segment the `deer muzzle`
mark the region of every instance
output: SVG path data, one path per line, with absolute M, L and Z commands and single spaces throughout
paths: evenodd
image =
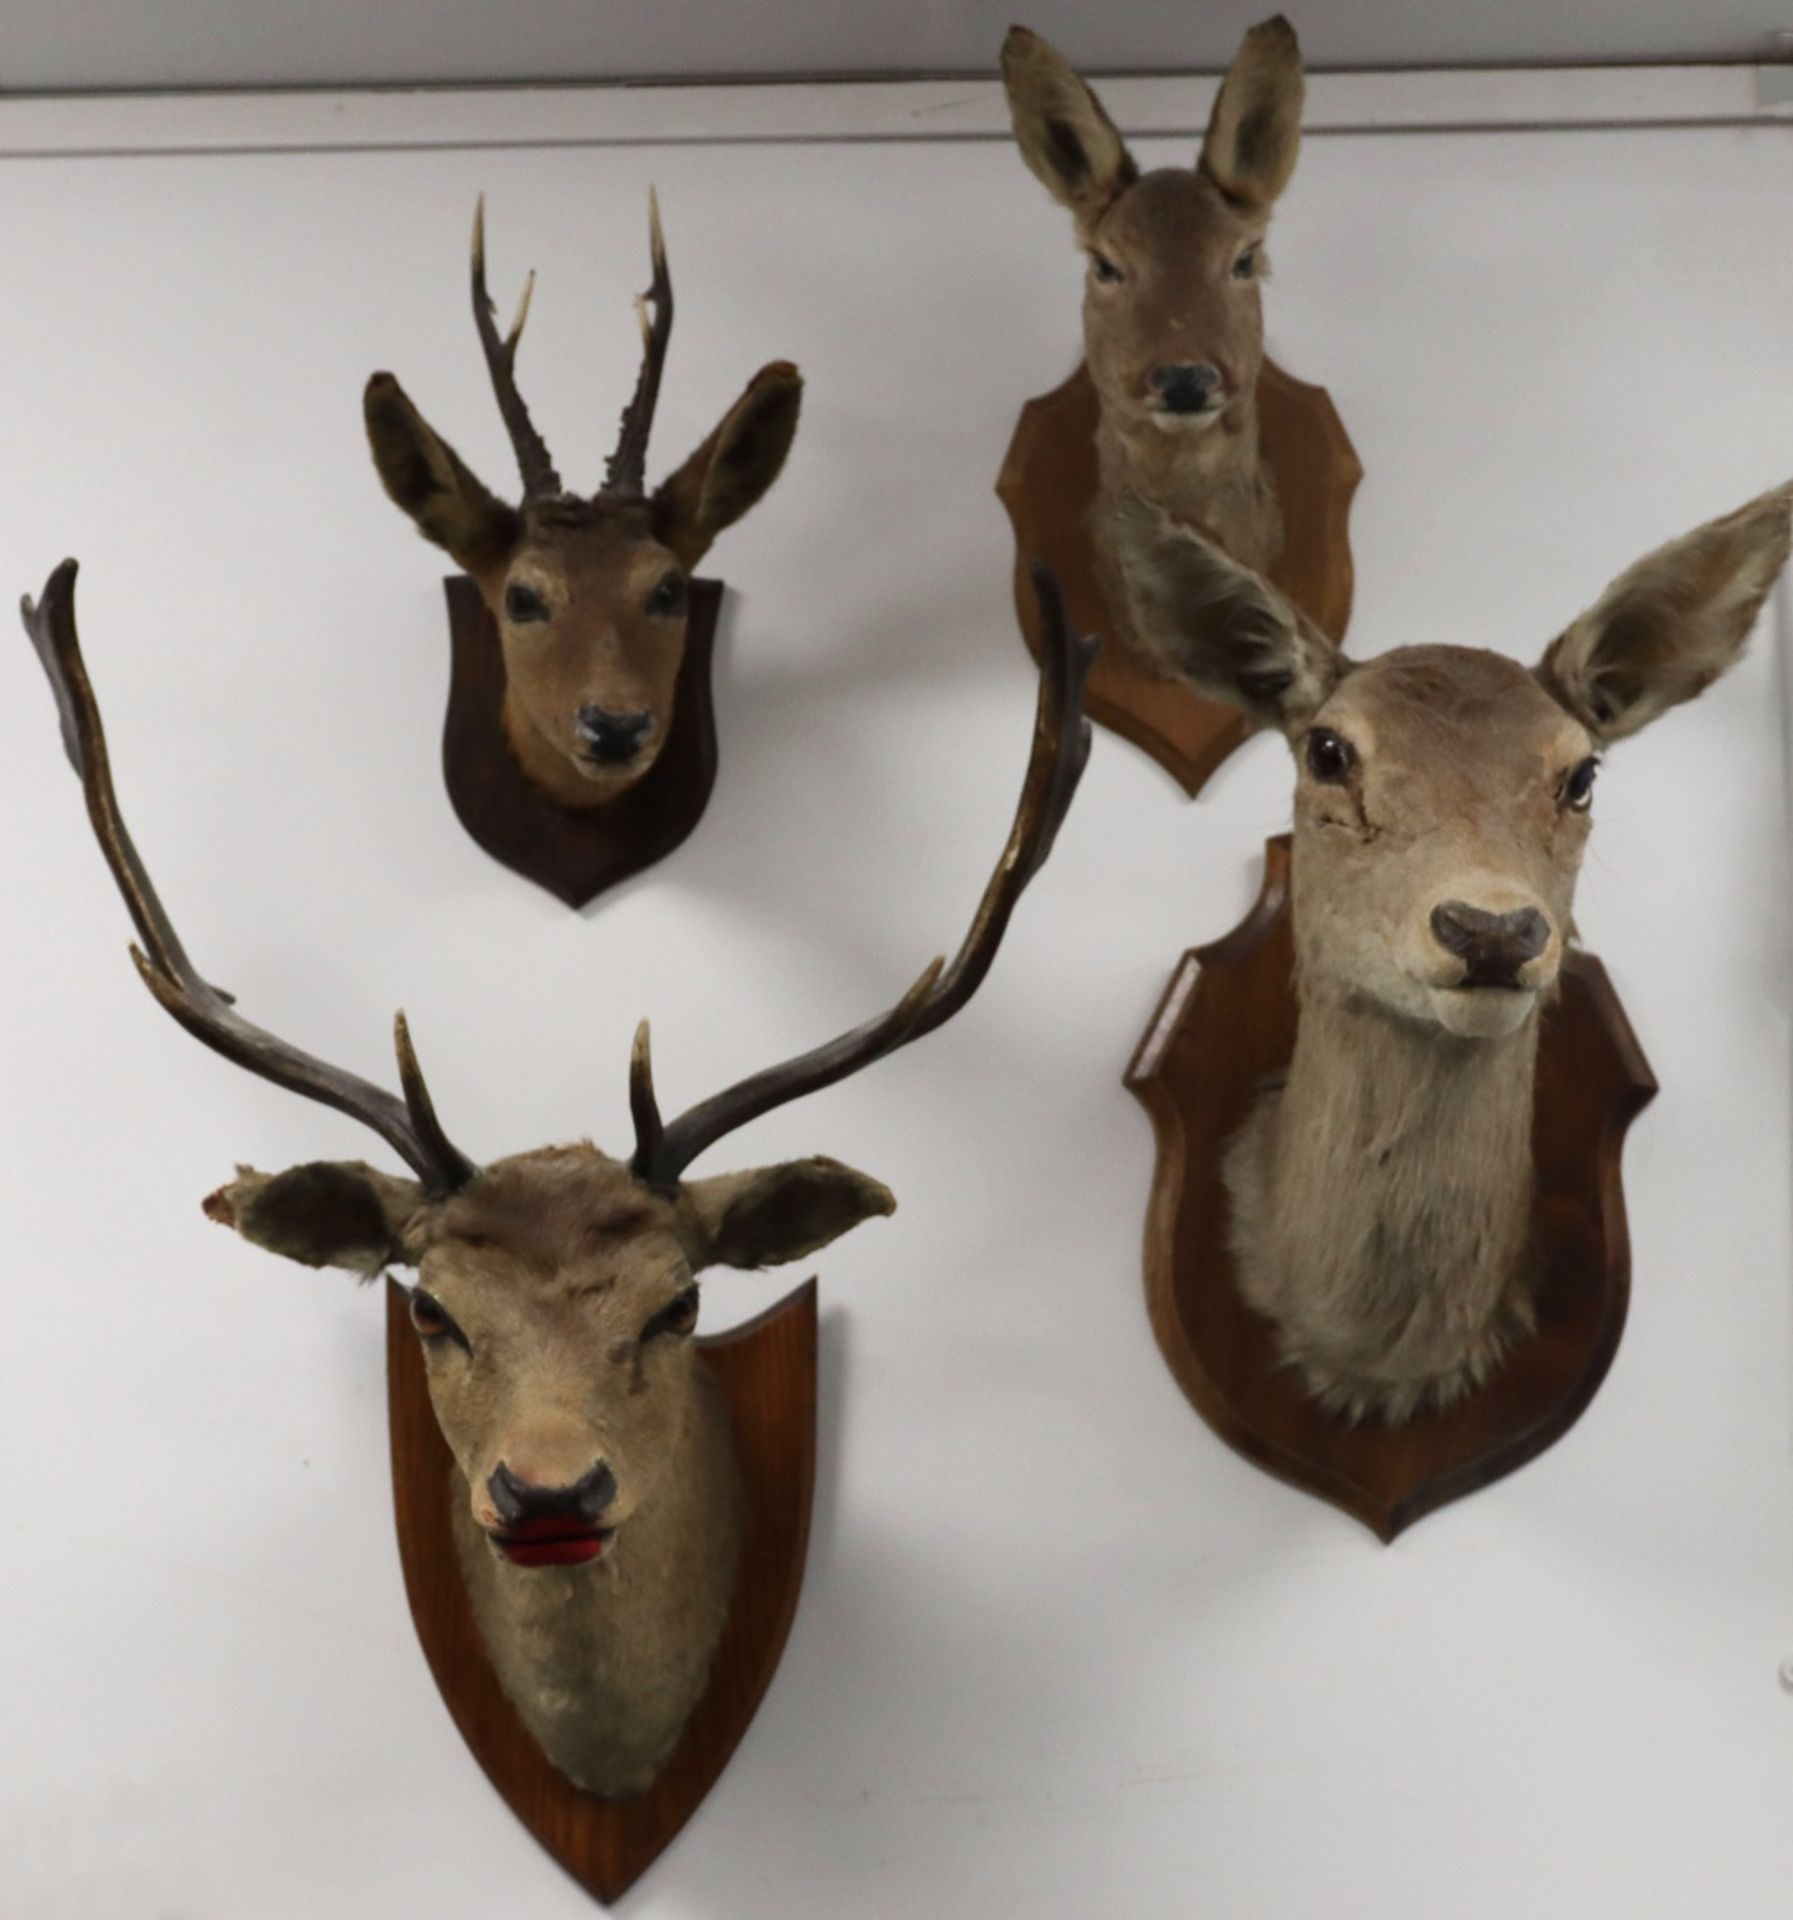
M 549 1487 L 524 1479 L 501 1461 L 487 1480 L 486 1492 L 501 1525 L 493 1535 L 494 1544 L 516 1565 L 531 1568 L 583 1564 L 599 1557 L 616 1530 L 602 1523 L 617 1496 L 617 1481 L 608 1463 L 599 1461 L 574 1483 Z
M 1495 913 L 1457 900 L 1446 900 L 1433 907 L 1429 924 L 1434 941 L 1463 963 L 1462 978 L 1450 984 L 1457 988 L 1533 991 L 1541 982 L 1525 977 L 1525 969 L 1547 951 L 1553 934 L 1548 918 L 1534 906 Z

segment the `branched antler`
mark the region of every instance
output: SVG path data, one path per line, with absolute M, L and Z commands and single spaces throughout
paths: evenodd
M 130 952 L 147 986 L 169 1014 L 206 1045 L 263 1078 L 360 1119 L 383 1137 L 435 1194 L 451 1191 L 471 1180 L 476 1168 L 450 1141 L 441 1127 L 419 1068 L 402 1011 L 395 1018 L 395 1041 L 404 1100 L 350 1073 L 330 1066 L 249 1022 L 234 1010 L 230 996 L 204 982 L 188 958 L 138 855 L 119 811 L 99 709 L 82 657 L 73 610 L 77 563 L 70 559 L 51 575 L 40 602 L 22 601 L 23 622 L 45 669 L 58 706 L 66 754 L 82 782 L 92 827 L 144 944 Z
M 643 339 L 643 360 L 634 394 L 623 414 L 616 449 L 607 463 L 603 494 L 616 499 L 644 497 L 646 453 L 673 323 L 673 296 L 656 193 L 650 190 L 650 245 L 652 264 L 652 284 L 636 303 Z
M 937 958 L 892 1010 L 812 1051 L 744 1079 L 664 1124 L 654 1095 L 648 1023 L 638 1027 L 632 1056 L 630 1092 L 637 1139 L 631 1168 L 647 1185 L 669 1192 L 692 1161 L 725 1135 L 777 1107 L 836 1082 L 942 1025 L 967 1003 L 987 975 L 1020 895 L 1048 855 L 1088 759 L 1090 731 L 1081 696 L 1098 645 L 1094 638 L 1076 639 L 1069 629 L 1060 585 L 1050 569 L 1036 562 L 1030 571 L 1041 614 L 1041 668 L 1032 753 L 1009 838 L 960 949 L 949 964 Z
M 485 261 L 484 194 L 477 200 L 471 251 L 471 288 L 473 312 L 497 401 L 511 439 L 524 484 L 524 503 L 557 496 L 564 490 L 544 439 L 534 425 L 515 382 L 515 358 L 529 310 L 534 281 L 533 271 L 528 275 L 513 324 L 502 342 L 496 331 L 494 306 L 487 289 Z

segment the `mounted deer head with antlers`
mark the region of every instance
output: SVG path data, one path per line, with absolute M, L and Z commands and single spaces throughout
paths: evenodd
M 60 567 L 24 619 L 56 693 L 67 751 L 83 783 L 93 827 L 144 944 L 131 952 L 150 992 L 193 1035 L 252 1072 L 365 1121 L 411 1169 L 406 1179 L 359 1162 L 306 1164 L 272 1176 L 245 1169 L 204 1203 L 208 1215 L 257 1244 L 299 1262 L 373 1276 L 393 1266 L 415 1270 L 409 1298 L 437 1418 L 462 1478 L 455 1519 L 472 1608 L 503 1685 L 550 1760 L 583 1788 L 626 1797 L 651 1783 L 701 1694 L 730 1603 L 741 1522 L 737 1459 L 722 1402 L 692 1349 L 700 1270 L 715 1264 L 754 1269 L 803 1257 L 896 1203 L 882 1183 L 826 1157 L 695 1179 L 687 1171 L 706 1150 L 757 1116 L 843 1079 L 941 1026 L 969 1001 L 988 971 L 1020 895 L 1047 856 L 1080 778 L 1090 739 L 1080 701 L 1095 643 L 1071 638 L 1051 575 L 1039 576 L 1045 649 L 1031 758 L 1011 833 L 959 953 L 928 968 L 894 1008 L 813 1051 L 751 1076 L 666 1122 L 655 1097 L 646 1023 L 636 1033 L 629 1084 L 636 1139 L 628 1158 L 612 1158 L 588 1143 L 527 1151 L 480 1167 L 451 1142 L 435 1113 L 401 1014 L 396 1029 L 401 1097 L 308 1055 L 246 1020 L 188 959 L 130 840 L 114 792 L 101 720 L 75 631 L 73 561 Z
M 1086 361 L 1101 405 L 1097 442 L 1101 488 L 1091 524 L 1101 561 L 1113 548 L 1108 516 L 1134 494 L 1207 533 L 1250 566 L 1267 569 L 1281 549 L 1282 523 L 1273 482 L 1259 454 L 1256 389 L 1264 354 L 1260 285 L 1267 270 L 1265 236 L 1272 209 L 1292 176 L 1299 150 L 1304 84 L 1298 40 L 1279 15 L 1250 29 L 1220 89 L 1196 164 L 1142 173 L 1096 95 L 1052 46 L 1024 27 L 1012 27 L 1003 46 L 1002 69 L 1018 143 L 1028 166 L 1073 216 L 1077 241 L 1088 257 L 1083 314 Z M 1125 602 L 1109 593 L 1117 619 Z
M 1793 542 L 1793 488 L 1782 488 L 1655 551 L 1621 575 L 1528 669 L 1501 654 L 1446 645 L 1407 646 L 1358 663 L 1347 659 L 1262 577 L 1142 502 L 1121 517 L 1122 557 L 1138 634 L 1166 672 L 1284 732 L 1297 759 L 1291 882 L 1299 1026 L 1285 1086 L 1267 1092 L 1228 1153 L 1232 1244 L 1244 1298 L 1278 1325 L 1283 1352 L 1326 1406 L 1396 1422 L 1476 1387 L 1532 1324 L 1532 1108 L 1540 1008 L 1552 995 L 1565 948 L 1600 752 L 1701 691 L 1737 659 Z
M 631 788 L 653 765 L 668 736 L 685 643 L 688 577 L 719 533 L 746 513 L 776 480 L 795 434 L 803 385 L 795 366 L 780 361 L 764 366 L 704 443 L 650 495 L 645 484 L 646 453 L 673 322 L 673 295 L 656 202 L 649 201 L 653 283 L 640 302 L 644 360 L 602 486 L 590 497 L 567 492 L 517 387 L 514 365 L 534 286 L 531 274 L 509 333 L 500 339 L 486 286 L 483 197 L 474 218 L 471 279 L 474 317 L 497 400 L 518 460 L 524 492 L 515 508 L 493 496 L 428 424 L 390 373 L 376 373 L 365 388 L 364 413 L 374 460 L 388 495 L 474 579 L 499 631 L 505 671 L 503 731 L 525 774 L 550 800 L 567 809 L 600 808 Z

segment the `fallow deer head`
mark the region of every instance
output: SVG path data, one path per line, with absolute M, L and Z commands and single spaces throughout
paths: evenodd
M 508 335 L 499 337 L 486 288 L 483 198 L 474 222 L 471 279 L 474 317 L 495 393 L 518 460 L 524 491 L 514 508 L 491 493 L 428 424 L 390 373 L 375 373 L 366 387 L 363 411 L 375 463 L 389 496 L 475 580 L 500 633 L 506 681 L 503 726 L 524 772 L 551 800 L 570 808 L 600 807 L 629 789 L 651 767 L 668 738 L 686 635 L 688 577 L 719 533 L 749 511 L 777 477 L 796 431 L 802 384 L 795 366 L 779 361 L 763 367 L 704 443 L 651 494 L 644 483 L 647 447 L 673 321 L 673 297 L 657 206 L 651 204 L 652 286 L 640 301 L 644 361 L 601 487 L 589 497 L 566 490 L 517 387 L 514 364 L 534 285 L 531 274 Z
M 1304 85 L 1296 34 L 1280 15 L 1250 29 L 1221 87 L 1196 165 L 1141 172 L 1099 99 L 1057 50 L 1025 27 L 1010 28 L 1001 62 L 1017 140 L 1028 166 L 1073 216 L 1077 241 L 1089 257 L 1083 313 L 1086 357 L 1108 429 L 1158 459 L 1157 436 L 1182 442 L 1220 427 L 1236 434 L 1249 420 L 1264 348 L 1260 293 L 1269 216 L 1297 164 Z
M 305 1164 L 270 1177 L 247 1168 L 206 1202 L 206 1212 L 255 1243 L 299 1262 L 373 1276 L 393 1266 L 415 1271 L 410 1304 L 441 1429 L 464 1476 L 472 1518 L 496 1552 L 528 1568 L 592 1561 L 656 1494 L 691 1414 L 698 1273 L 714 1264 L 753 1269 L 801 1258 L 896 1203 L 881 1182 L 823 1157 L 696 1179 L 687 1170 L 708 1149 L 751 1119 L 843 1079 L 941 1026 L 969 1001 L 988 971 L 1019 896 L 1045 859 L 1080 778 L 1090 739 L 1080 703 L 1094 644 L 1070 637 L 1055 581 L 1039 577 L 1046 645 L 1030 762 L 1011 833 L 964 942 L 950 963 L 936 960 L 893 1008 L 817 1049 L 752 1075 L 666 1122 L 656 1100 L 645 1021 L 636 1033 L 629 1086 L 636 1141 L 627 1157 L 613 1158 L 588 1143 L 542 1148 L 479 1166 L 451 1142 L 432 1105 L 402 1014 L 395 1023 L 400 1095 L 318 1060 L 253 1024 L 189 960 L 133 846 L 115 796 L 101 719 L 76 636 L 73 561 L 59 568 L 24 619 L 56 693 L 68 755 L 83 783 L 94 830 L 143 942 L 132 956 L 155 999 L 198 1039 L 251 1072 L 364 1121 L 410 1167 L 406 1178 L 358 1162 Z

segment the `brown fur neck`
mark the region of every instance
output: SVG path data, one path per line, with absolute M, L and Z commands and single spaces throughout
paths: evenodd
M 462 1477 L 454 1475 L 451 1498 L 463 1571 L 473 1610 L 504 1691 L 551 1762 L 583 1789 L 610 1798 L 629 1798 L 647 1790 L 667 1760 L 706 1684 L 731 1600 L 742 1529 L 742 1495 L 738 1461 L 724 1402 L 708 1370 L 697 1360 L 690 1413 L 675 1456 L 665 1463 L 655 1495 L 619 1531 L 602 1559 L 585 1566 L 524 1571 L 499 1557 L 473 1522 Z
M 1355 1418 L 1373 1415 L 1397 1424 L 1422 1407 L 1444 1405 L 1480 1383 L 1530 1325 L 1531 1121 L 1539 1024 L 1535 1016 L 1507 1038 L 1463 1040 L 1302 982 L 1297 1043 L 1284 1087 L 1267 1092 L 1229 1150 L 1226 1172 L 1234 1209 L 1232 1237 L 1246 1301 L 1278 1324 L 1283 1354 L 1326 1406 Z
M 1174 519 L 1209 534 L 1237 559 L 1263 572 L 1275 562 L 1282 549 L 1282 519 L 1273 479 L 1261 456 L 1255 392 L 1236 397 L 1213 425 L 1197 431 L 1165 432 L 1150 424 L 1126 433 L 1104 413 L 1096 433 L 1099 475 L 1098 528 L 1106 507 L 1132 494 L 1147 500 Z

